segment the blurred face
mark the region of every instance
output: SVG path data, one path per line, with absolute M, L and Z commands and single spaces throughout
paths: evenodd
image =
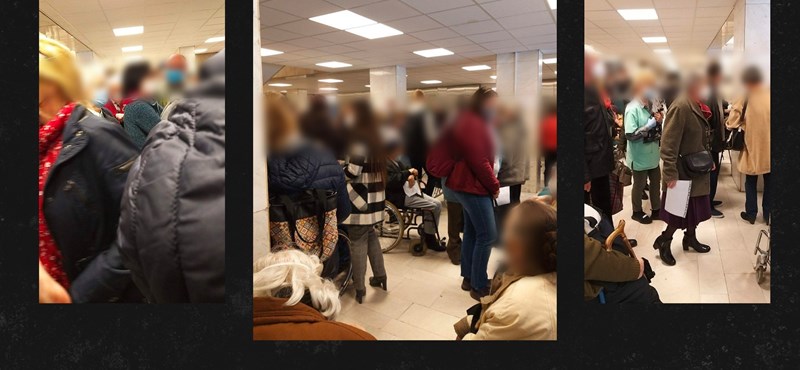
M 68 103 L 67 99 L 63 95 L 59 86 L 52 82 L 40 78 L 39 83 L 39 118 L 40 124 L 45 123 L 54 117 L 62 107 Z

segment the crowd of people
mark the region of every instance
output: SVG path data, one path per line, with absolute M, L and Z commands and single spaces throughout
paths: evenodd
M 727 150 L 738 159 L 738 171 L 745 175 L 745 209 L 737 216 L 751 224 L 755 224 L 759 212 L 757 200 L 757 182 L 760 175 L 764 180 L 761 214 L 766 225 L 770 223 L 770 92 L 758 67 L 744 67 L 733 82 L 723 87 L 724 76 L 737 75 L 730 71 L 725 71 L 719 61 L 712 60 L 701 70 L 681 74 L 678 70 L 666 70 L 657 63 L 642 61 L 633 67 L 619 60 L 606 59 L 588 45 L 585 50 L 584 179 L 587 226 L 585 256 L 597 256 L 614 227 L 600 232 L 597 226 L 601 218 L 613 226 L 613 216 L 622 210 L 623 188 L 631 184 L 632 220 L 644 224 L 662 220 L 666 225 L 652 245 L 664 265 L 673 266 L 678 262 L 672 252 L 673 236 L 678 229 L 683 230 L 682 250 L 707 254 L 712 248 L 699 240 L 696 231 L 699 225 L 713 217 L 722 218 L 726 215 L 718 209 L 722 202 L 716 198 L 722 157 Z M 585 262 L 586 300 L 622 302 L 658 302 L 658 295 L 647 283 L 652 270 L 646 258 L 633 258 L 624 247 L 612 249 L 610 255 L 602 258 L 587 258 Z M 685 214 L 667 211 L 667 197 L 680 181 L 690 182 Z M 642 201 L 649 199 L 650 211 L 645 213 Z M 638 241 L 631 239 L 629 243 L 634 247 Z M 601 289 L 608 293 L 601 297 Z
M 39 302 L 45 303 L 124 302 L 224 302 L 225 109 L 224 50 L 204 62 L 196 75 L 190 71 L 185 56 L 173 54 L 155 69 L 146 61 L 128 63 L 119 74 L 107 67 L 81 65 L 71 50 L 59 42 L 39 34 L 39 187 L 38 197 L 39 245 Z
M 383 224 L 395 222 L 387 212 L 387 202 L 399 208 L 421 211 L 423 225 L 419 228 L 420 240 L 410 251 L 420 259 L 431 252 L 446 252 L 451 262 L 461 267 L 461 288 L 480 304 L 464 308 L 465 319 L 454 324 L 455 339 L 556 339 L 556 242 L 555 179 L 547 195 L 522 201 L 522 186 L 530 177 L 529 135 L 519 110 L 500 104 L 494 90 L 480 87 L 470 96 L 458 96 L 451 105 L 430 99 L 419 89 L 410 94 L 408 106 L 401 110 L 390 103 L 388 112 L 376 111 L 367 100 L 356 99 L 334 103 L 325 95 L 311 95 L 307 110 L 301 111 L 286 95 L 270 92 L 265 95 L 268 187 L 269 198 L 271 253 L 254 262 L 254 338 L 263 340 L 294 339 L 375 339 L 362 329 L 334 321 L 341 307 L 339 290 L 347 284 L 333 284 L 350 270 L 355 300 L 361 305 L 367 292 L 366 284 L 386 291 L 392 280 L 385 267 L 379 232 Z M 555 168 L 555 109 L 546 109 L 547 119 L 547 164 Z M 494 246 L 503 248 L 505 259 L 492 278 L 489 274 L 489 256 Z M 439 221 L 445 208 L 447 219 L 447 237 L 439 238 Z M 508 189 L 508 204 L 497 206 L 497 198 L 504 187 Z M 367 262 L 372 274 L 367 278 Z

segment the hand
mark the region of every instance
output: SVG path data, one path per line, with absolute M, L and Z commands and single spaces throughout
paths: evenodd
M 407 179 L 409 187 L 413 187 L 415 184 L 415 177 L 412 175 L 410 175 Z
M 637 278 L 641 278 L 643 276 L 645 263 L 642 257 L 637 257 L 637 258 L 639 265 L 639 274 Z
M 591 180 L 590 182 L 586 182 L 584 185 L 584 190 L 585 192 L 589 192 L 591 189 Z
M 417 169 L 411 168 L 410 167 L 409 172 L 414 176 L 418 176 L 418 172 Z
M 499 189 L 493 194 L 493 198 L 496 199 L 499 197 L 499 191 L 500 193 Z
M 49 275 L 45 270 L 40 261 L 39 266 L 39 303 L 71 303 L 71 298 L 64 288 Z
M 658 122 L 661 122 L 663 117 L 661 113 L 660 112 L 656 112 L 654 116 Z
M 712 173 L 714 170 L 715 172 L 717 168 L 715 163 L 712 163 Z
M 667 187 L 670 188 L 674 188 L 676 186 L 677 182 L 677 180 L 670 180 L 669 182 L 668 180 Z

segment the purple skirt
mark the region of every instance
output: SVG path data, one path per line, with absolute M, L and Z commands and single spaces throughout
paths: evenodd
M 710 196 L 708 195 L 698 196 L 689 198 L 687 213 L 685 218 L 673 215 L 666 211 L 664 205 L 666 203 L 667 195 L 666 191 L 662 192 L 661 199 L 662 205 L 659 214 L 660 219 L 665 222 L 670 226 L 681 229 L 691 229 L 695 228 L 702 222 L 711 218 L 711 211 Z

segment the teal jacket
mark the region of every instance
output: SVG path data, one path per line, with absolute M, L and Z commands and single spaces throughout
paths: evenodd
M 627 165 L 634 171 L 641 171 L 653 169 L 659 167 L 660 155 L 659 144 L 657 141 L 646 143 L 640 140 L 628 140 L 626 158 Z M 626 107 L 624 117 L 624 126 L 625 134 L 633 134 L 637 129 L 646 125 L 651 116 L 649 110 L 640 103 L 639 99 L 633 99 Z

